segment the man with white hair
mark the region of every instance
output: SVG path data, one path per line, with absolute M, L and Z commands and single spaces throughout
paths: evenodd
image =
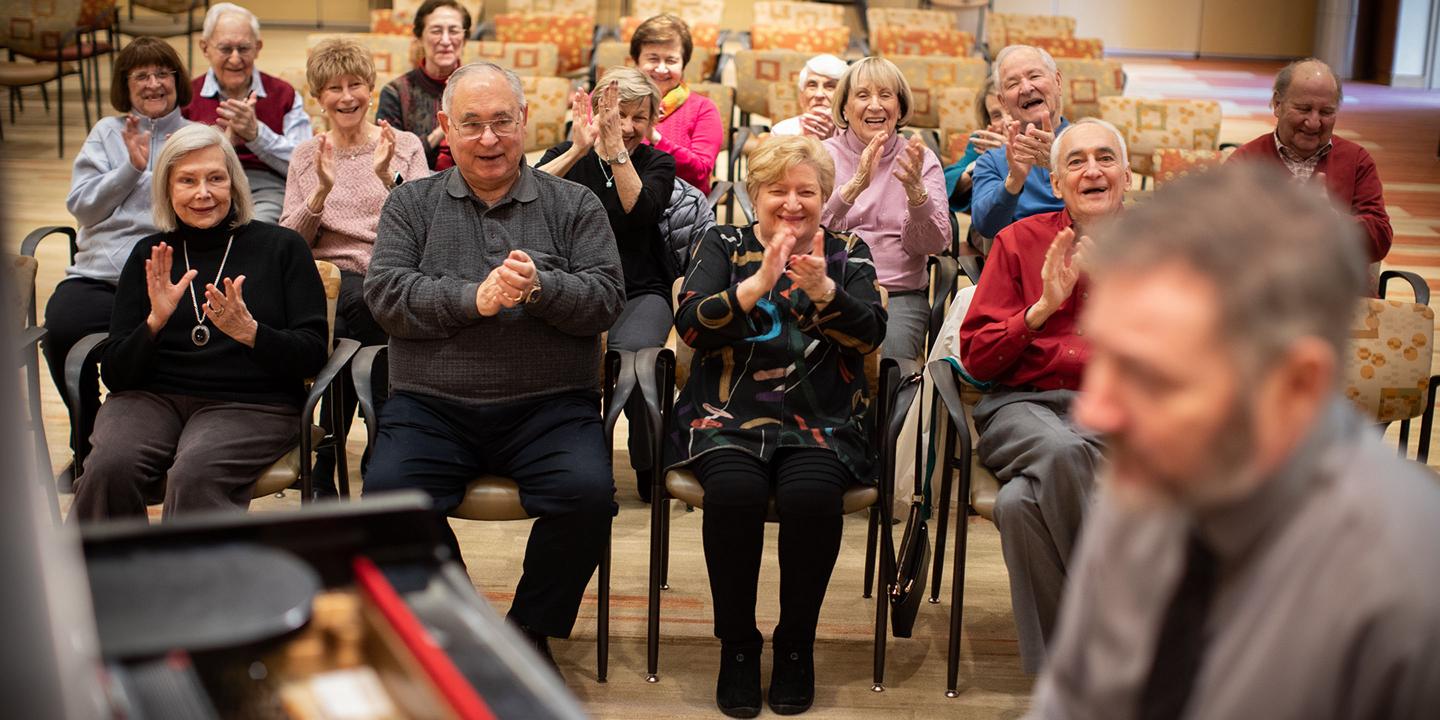
M 834 134 L 835 128 L 831 113 L 834 92 L 847 67 L 845 61 L 831 54 L 821 54 L 809 59 L 798 75 L 797 86 L 800 103 L 800 114 L 776 123 L 771 130 L 771 135 L 782 136 L 805 135 L 824 141 Z
M 1011 45 L 1000 51 L 993 65 L 994 85 L 1007 115 L 1011 118 L 1006 127 L 1006 144 L 981 155 L 974 166 L 971 214 L 973 229 L 984 237 L 993 237 L 1011 223 L 1036 214 L 1060 211 L 1065 205 L 1051 190 L 1050 149 L 1055 136 L 1070 124 L 1063 116 L 1063 97 L 1061 75 L 1052 57 L 1042 48 L 1024 45 Z
M 519 77 L 490 62 L 476 62 L 456 70 L 449 78 L 437 117 L 456 160 L 453 168 L 397 187 L 386 199 L 364 288 L 367 305 L 389 336 L 390 398 L 382 408 L 364 494 L 418 488 L 433 497 L 438 527 L 458 559 L 461 550 L 444 517 L 459 506 L 469 483 L 485 473 L 509 476 L 519 485 L 521 505 L 535 520 L 509 616 L 547 657 L 549 637 L 569 637 L 586 587 L 608 545 L 610 521 L 616 509 L 611 459 L 605 441 L 597 388 L 602 335 L 618 318 L 626 300 L 619 251 L 603 205 L 587 187 L 535 170 L 524 162 L 524 136 L 528 111 Z
M 312 128 L 300 95 L 288 82 L 258 71 L 255 62 L 263 46 L 258 19 L 252 12 L 240 6 L 226 2 L 211 6 L 205 17 L 199 46 L 210 64 L 210 70 L 192 81 L 193 97 L 182 113 L 188 120 L 218 126 L 235 145 L 249 181 L 257 219 L 277 223 L 282 211 L 289 160 L 295 147 L 312 136 Z
M 1088 354 L 1086 341 L 1075 323 L 1089 295 L 1083 260 L 1092 247 L 1088 236 L 1119 214 L 1131 178 L 1123 135 L 1111 124 L 1091 117 L 1062 129 L 1047 154 L 1052 164 L 1051 191 L 1064 205 L 1060 211 L 1032 215 L 999 232 L 960 330 L 960 355 L 968 374 L 990 386 L 973 411 L 979 437 L 978 458 L 1001 482 L 993 517 L 1001 535 L 1024 671 L 1038 673 L 1054 629 L 1069 558 L 1088 504 L 1101 448 L 1095 437 L 1078 430 L 1070 423 L 1070 410 Z

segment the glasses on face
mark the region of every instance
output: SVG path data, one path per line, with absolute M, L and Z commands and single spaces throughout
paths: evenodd
M 237 53 L 242 57 L 251 57 L 256 51 L 256 46 L 252 45 L 218 45 L 214 48 L 223 57 L 228 57 L 233 53 Z
M 134 72 L 129 75 L 129 80 L 137 84 L 144 85 L 151 83 L 152 81 L 164 83 L 174 79 L 176 72 L 172 70 L 158 70 L 156 71 L 150 71 Z
M 520 127 L 519 121 L 511 118 L 504 118 L 485 122 L 477 121 L 462 122 L 456 125 L 457 131 L 461 139 L 472 140 L 482 137 L 487 129 L 497 138 L 503 138 L 513 135 Z

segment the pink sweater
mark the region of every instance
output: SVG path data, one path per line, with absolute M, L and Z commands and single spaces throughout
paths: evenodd
M 688 182 L 707 194 L 711 187 L 710 178 L 723 143 L 724 129 L 717 107 L 708 97 L 692 92 L 682 105 L 655 125 L 662 138 L 655 147 L 673 156 L 676 163 L 676 176 Z
M 864 145 L 851 130 L 846 130 L 823 142 L 835 163 L 835 188 L 822 212 L 822 225 L 831 230 L 852 232 L 866 242 L 874 258 L 879 283 L 891 292 L 921 289 L 928 285 L 927 257 L 940 252 L 948 246 L 950 238 L 948 203 L 943 174 L 938 158 L 927 148 L 922 171 L 922 179 L 928 195 L 928 202 L 918 207 L 911 207 L 901 182 L 894 176 L 896 162 L 907 141 L 898 134 L 887 143 L 868 187 L 858 195 L 853 205 L 846 205 L 840 188 L 854 176 Z
M 315 259 L 329 261 L 341 269 L 363 274 L 367 271 L 375 239 L 381 209 L 389 193 L 373 170 L 374 154 L 378 142 L 370 142 L 358 147 L 334 150 L 333 174 L 336 182 L 328 195 L 321 214 L 312 213 L 308 206 L 309 198 L 318 184 L 315 167 L 319 136 L 297 145 L 290 161 L 283 209 L 280 224 L 297 232 L 311 245 Z M 390 172 L 397 172 L 406 182 L 430 175 L 422 142 L 412 133 L 397 131 L 395 152 L 390 164 Z

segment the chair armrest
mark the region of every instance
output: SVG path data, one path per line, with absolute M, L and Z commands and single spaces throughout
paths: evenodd
M 72 347 L 66 357 L 64 373 L 65 385 L 64 392 L 70 408 L 71 429 L 77 447 L 74 456 L 74 477 L 78 478 L 83 470 L 83 461 L 89 450 L 89 438 L 86 429 L 82 427 L 83 418 L 93 416 L 93 411 L 83 406 L 85 403 L 80 390 L 81 379 L 89 368 L 91 372 L 97 372 L 101 354 L 109 338 L 108 333 L 93 333 L 84 337 Z
M 744 147 L 751 137 L 769 131 L 769 126 L 754 124 L 749 124 L 735 128 L 728 160 L 728 175 L 731 180 L 738 182 L 739 164 L 745 158 Z
M 72 264 L 77 253 L 77 233 L 75 229 L 67 226 L 43 226 L 32 231 L 22 240 L 20 254 L 25 256 L 34 257 L 38 245 L 47 237 L 54 235 L 65 235 L 68 239 L 69 257 Z
M 635 352 L 611 349 L 607 351 L 604 358 L 605 368 L 605 386 L 603 393 L 606 400 L 604 406 L 604 416 L 605 430 L 607 438 L 613 438 L 615 426 L 636 386 L 635 363 Z
M 955 258 L 947 256 L 931 256 L 927 261 L 931 274 L 931 287 L 934 298 L 931 305 L 927 333 L 928 338 L 927 349 L 934 346 L 938 333 L 944 322 L 949 301 L 954 298 L 958 286 L 959 264 Z
M 956 260 L 958 268 L 974 285 L 978 285 L 983 267 L 983 259 L 978 256 L 958 256 Z
M 1413 272 L 1401 270 L 1386 270 L 1381 273 L 1379 279 L 1379 298 L 1385 298 L 1389 280 L 1396 278 L 1402 279 L 1409 283 L 1415 295 L 1417 304 L 1429 305 L 1430 288 L 1424 278 Z
M 646 410 L 646 420 L 653 446 L 655 469 L 651 490 L 651 503 L 658 504 L 667 497 L 666 492 L 663 453 L 665 424 L 672 409 L 675 379 L 675 355 L 670 349 L 660 347 L 642 348 L 635 353 L 635 374 Z
M 957 435 L 960 453 L 959 460 L 968 463 L 971 451 L 971 438 L 969 430 L 968 413 L 961 398 L 957 373 L 953 365 L 946 360 L 940 359 L 929 362 L 928 367 L 935 393 L 950 418 L 950 431 Z
M 707 200 L 710 210 L 714 212 L 723 198 L 730 194 L 733 187 L 734 183 L 724 180 L 718 180 L 712 185 L 712 189 L 708 195 Z
M 377 424 L 375 414 L 373 368 L 379 355 L 388 351 L 388 345 L 373 345 L 363 347 L 357 351 L 352 360 L 351 371 L 362 418 L 366 423 L 368 433 L 367 447 L 373 447 Z
M 349 338 L 339 338 L 327 361 L 318 373 L 309 390 L 301 416 L 307 425 L 311 422 L 315 408 L 326 393 L 360 348 L 360 342 Z
M 19 336 L 19 346 L 23 353 L 29 353 L 32 347 L 36 347 L 41 340 L 47 335 L 47 330 L 42 325 L 41 327 L 31 326 L 23 329 Z
M 930 150 L 935 154 L 937 158 L 942 158 L 941 147 L 941 138 L 939 129 L 920 129 L 917 132 Z
M 736 184 L 733 189 L 734 196 L 746 220 L 747 224 L 755 222 L 755 211 L 750 197 L 744 184 Z

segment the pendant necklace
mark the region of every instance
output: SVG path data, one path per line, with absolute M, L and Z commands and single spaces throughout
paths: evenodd
M 201 347 L 205 346 L 210 341 L 210 330 L 205 324 L 206 319 L 200 308 L 192 281 L 188 284 L 197 323 L 191 332 L 191 339 L 194 345 Z M 233 233 L 229 239 L 213 284 L 218 288 L 221 280 L 224 266 L 233 243 Z M 192 269 L 188 255 L 188 241 L 183 245 L 183 250 L 187 273 Z
M 602 175 L 606 178 L 605 188 L 610 188 L 614 187 L 614 177 L 612 173 L 608 172 L 605 161 L 599 157 L 597 152 L 597 162 L 599 162 L 602 171 Z

